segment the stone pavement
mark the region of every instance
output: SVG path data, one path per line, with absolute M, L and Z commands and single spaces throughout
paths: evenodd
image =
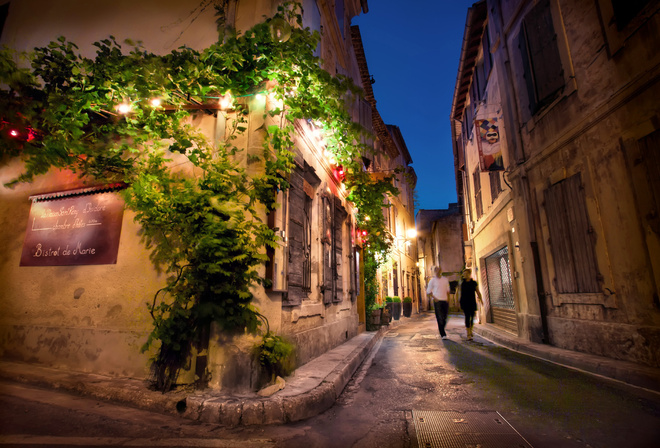
M 117 378 L 78 372 L 67 372 L 50 368 L 0 360 L 0 379 L 30 384 L 79 394 L 88 397 L 117 403 L 162 413 L 178 414 L 186 418 L 230 426 L 286 423 L 305 419 L 321 413 L 333 405 L 348 382 L 386 332 L 402 323 L 433 319 L 433 312 L 424 312 L 391 323 L 390 327 L 382 327 L 379 331 L 362 333 L 334 349 L 298 368 L 292 376 L 287 378 L 285 388 L 269 397 L 260 397 L 255 394 L 231 395 L 209 390 L 201 391 L 181 390 L 163 394 L 149 389 L 147 381 L 127 378 Z M 561 349 L 555 347 L 523 341 L 491 324 L 476 324 L 475 333 L 497 344 L 524 354 L 543 359 L 572 368 L 599 375 L 660 393 L 660 370 L 629 363 Z

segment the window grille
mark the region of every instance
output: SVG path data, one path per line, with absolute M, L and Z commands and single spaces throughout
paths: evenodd
M 513 294 L 512 279 L 509 262 L 508 250 L 506 246 L 485 259 L 486 271 L 486 277 L 488 288 L 488 293 L 491 306 L 511 310 L 515 310 Z

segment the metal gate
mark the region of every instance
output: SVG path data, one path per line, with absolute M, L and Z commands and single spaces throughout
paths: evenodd
M 485 258 L 485 274 L 486 278 L 484 284 L 487 289 L 486 294 L 490 303 L 490 311 L 493 324 L 500 326 L 512 332 L 517 334 L 518 330 L 513 293 L 512 280 L 509 261 L 508 250 L 506 246 L 489 256 Z

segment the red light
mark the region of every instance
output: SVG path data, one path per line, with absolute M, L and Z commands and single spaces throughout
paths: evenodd
M 14 129 L 11 129 L 9 132 L 9 134 L 13 137 L 18 137 L 20 135 L 18 131 Z
M 367 235 L 367 231 L 365 230 L 363 230 L 362 233 L 363 236 L 366 236 Z

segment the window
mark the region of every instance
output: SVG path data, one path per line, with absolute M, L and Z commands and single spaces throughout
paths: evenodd
M 501 186 L 500 171 L 490 171 L 489 173 L 490 183 L 491 195 L 492 203 L 498 198 L 499 194 L 503 191 Z
M 633 35 L 642 30 L 644 25 L 657 13 L 660 6 L 657 1 L 645 0 L 597 0 L 598 9 L 602 27 L 604 31 L 608 48 L 608 53 L 610 57 L 615 54 L 623 48 L 626 41 Z
M 9 8 L 10 3 L 8 2 L 0 6 L 0 37 L 2 37 L 2 34 L 7 17 L 8 16 Z
M 345 24 L 344 15 L 344 0 L 335 0 L 335 12 L 337 21 L 342 37 L 344 37 L 345 30 L 344 29 L 344 22 Z
M 475 208 L 476 218 L 480 219 L 483 214 L 483 210 L 481 190 L 480 173 L 478 167 L 473 174 L 474 192 L 475 204 Z
M 511 310 L 515 309 L 511 274 L 510 269 L 508 253 L 508 247 L 504 247 L 485 259 L 486 275 L 487 283 L 486 281 L 488 297 L 492 306 Z
M 267 253 L 269 260 L 266 266 L 266 277 L 271 280 L 271 291 L 286 291 L 288 286 L 287 284 L 288 270 L 288 206 L 288 191 L 280 191 L 277 192 L 277 208 L 269 214 L 268 223 L 271 229 L 276 229 L 279 240 L 276 248 L 267 247 Z
M 589 223 L 583 189 L 579 173 L 550 187 L 545 193 L 545 205 L 550 237 L 549 243 L 554 264 L 555 274 L 555 286 L 558 293 L 595 293 L 600 291 L 599 280 L 594 248 L 594 232 Z
M 554 28 L 550 0 L 542 0 L 533 7 L 523 20 L 523 25 L 519 37 L 519 47 L 522 57 L 524 74 L 529 102 L 529 109 L 532 114 L 555 99 L 555 95 L 564 85 L 564 71 L 557 41 L 558 37 Z
M 327 304 L 341 302 L 343 299 L 343 266 L 342 261 L 343 249 L 344 224 L 348 215 L 338 198 L 330 195 L 324 195 L 322 198 L 323 210 L 323 279 L 322 287 L 323 295 L 323 302 Z
M 399 295 L 398 276 L 398 265 L 395 261 L 393 264 L 393 284 L 394 296 L 398 296 Z
M 619 31 L 623 30 L 631 21 L 651 0 L 611 0 L 616 24 Z
M 288 277 L 287 293 L 284 298 L 283 305 L 288 306 L 300 305 L 303 300 L 307 299 L 312 289 L 312 244 L 313 240 L 312 229 L 312 213 L 316 187 L 319 185 L 320 181 L 311 168 L 307 165 L 303 168 L 298 166 L 291 174 L 287 214 L 288 214 Z

